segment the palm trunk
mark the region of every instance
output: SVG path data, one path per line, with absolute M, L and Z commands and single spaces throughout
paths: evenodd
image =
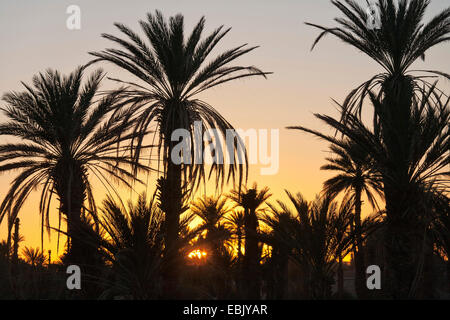
M 16 218 L 14 225 L 15 229 L 13 237 L 13 243 L 14 241 L 13 248 L 12 261 L 13 265 L 17 265 L 18 263 L 18 253 L 20 237 L 19 231 L 20 219 L 18 218 Z
M 169 140 L 169 158 L 166 165 L 166 175 L 165 179 L 160 179 L 161 207 L 165 215 L 164 241 L 165 245 L 164 253 L 164 257 L 162 265 L 162 273 L 164 286 L 163 291 L 164 298 L 176 299 L 178 296 L 177 292 L 178 280 L 178 264 L 177 260 L 179 251 L 179 221 L 183 204 L 182 177 L 182 170 L 181 165 L 174 164 L 170 158 L 171 151 L 175 144 L 170 140 L 170 136 L 166 136 Z
M 447 258 L 446 264 L 447 278 L 447 289 L 449 294 L 450 292 L 450 256 L 448 257 Z
M 280 300 L 287 298 L 288 284 L 288 263 L 289 259 L 288 250 L 282 245 L 276 245 L 273 249 L 273 262 L 274 268 L 273 275 L 274 285 L 273 283 L 274 291 L 273 298 Z
M 356 184 L 354 192 L 355 192 L 355 206 L 354 223 L 356 243 L 354 248 L 355 278 L 355 290 L 357 295 L 359 299 L 367 299 L 367 290 L 365 282 L 366 277 L 365 270 L 365 261 L 364 250 L 362 241 L 361 218 L 361 208 L 362 204 L 361 199 L 361 195 L 362 189 L 360 184 Z
M 259 279 L 258 275 L 259 269 L 259 258 L 258 254 L 259 252 L 257 236 L 257 231 L 258 223 L 255 210 L 251 210 L 247 208 L 246 211 L 245 235 L 246 239 L 245 244 L 245 254 L 243 263 L 244 271 L 245 278 L 248 279 L 247 294 L 247 299 L 259 299 L 260 295 Z
M 240 264 L 242 260 L 242 231 L 240 226 L 239 225 L 237 231 L 238 241 L 237 248 L 238 252 L 238 256 L 237 258 L 238 264 Z
M 11 220 L 11 218 L 10 211 L 8 211 L 8 229 L 6 249 L 7 249 L 6 256 L 7 261 L 9 261 L 11 254 L 11 240 L 13 224 Z
M 430 241 L 425 241 L 424 248 L 425 254 L 424 252 L 423 270 L 421 279 L 420 283 L 420 287 L 419 298 L 422 299 L 435 299 L 434 290 L 434 280 L 433 282 L 435 272 L 434 271 L 434 254 L 433 245 L 435 244 Z
M 85 187 L 82 175 L 82 168 L 71 162 L 62 165 L 60 175 L 57 182 L 56 189 L 60 199 L 61 205 L 61 212 L 66 215 L 67 221 L 67 231 L 69 244 L 68 249 L 68 253 L 66 259 L 66 264 L 75 264 L 83 267 L 86 263 L 85 237 L 81 218 L 82 210 L 85 199 Z
M 344 284 L 343 265 L 342 258 L 343 257 L 339 256 L 338 263 L 337 279 L 338 285 L 337 283 L 338 291 L 338 297 L 339 299 L 343 299 L 344 288 Z
M 387 80 L 383 88 L 385 95 L 382 106 L 380 123 L 388 160 L 383 177 L 387 219 L 385 243 L 386 261 L 386 283 L 389 287 L 391 297 L 395 299 L 403 299 L 415 297 L 412 287 L 420 258 L 420 244 L 423 237 L 423 229 L 420 223 L 419 213 L 414 211 L 414 202 L 420 194 L 416 194 L 411 190 L 408 168 L 409 150 L 411 146 L 411 136 L 409 132 L 409 127 L 413 92 L 411 80 L 403 75 Z

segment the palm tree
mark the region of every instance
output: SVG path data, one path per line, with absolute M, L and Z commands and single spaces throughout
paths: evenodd
M 90 175 L 96 176 L 109 189 L 115 189 L 106 175 L 131 187 L 130 182 L 137 180 L 127 168 L 133 163 L 132 157 L 121 154 L 130 151 L 130 146 L 121 146 L 133 137 L 133 133 L 129 133 L 132 123 L 128 120 L 133 113 L 133 109 L 122 107 L 120 90 L 95 100 L 104 73 L 100 70 L 93 73 L 83 86 L 82 83 L 85 67 L 80 67 L 67 76 L 61 76 L 58 71 L 49 70 L 33 77 L 33 87 L 23 83 L 26 91 L 6 93 L 2 99 L 9 105 L 1 109 L 9 121 L 0 125 L 0 135 L 18 138 L 18 142 L 0 144 L 0 172 L 15 170 L 21 171 L 13 181 L 9 190 L 0 206 L 0 223 L 6 212 L 11 212 L 11 220 L 15 219 L 23 203 L 34 189 L 42 186 L 39 209 L 42 218 L 41 241 L 45 223 L 50 231 L 49 215 L 52 198 L 55 193 L 58 197 L 60 219 L 62 214 L 67 218 L 67 233 L 69 237 L 69 251 L 68 262 L 82 263 L 83 259 L 83 237 L 77 233 L 82 231 L 83 218 L 91 213 L 93 219 L 97 220 Z M 135 167 L 141 170 L 148 168 L 136 162 Z
M 415 148 L 428 150 L 433 144 L 425 144 L 425 140 L 414 131 L 425 116 L 426 109 L 433 108 L 439 113 L 442 106 L 442 95 L 436 84 L 427 81 L 428 75 L 450 77 L 443 72 L 426 70 L 420 73 L 411 71 L 412 64 L 420 58 L 424 59 L 427 50 L 448 40 L 450 32 L 450 8 L 443 11 L 427 23 L 423 23 L 423 17 L 430 0 L 376 0 L 380 18 L 379 28 L 375 28 L 368 22 L 370 17 L 366 6 L 350 0 L 331 2 L 344 14 L 344 18 L 337 18 L 338 27 L 330 28 L 308 23 L 312 26 L 323 30 L 314 43 L 313 48 L 324 35 L 331 34 L 361 51 L 377 62 L 384 70 L 352 91 L 345 100 L 342 106 L 341 125 L 354 126 L 357 119 L 352 119 L 352 115 L 360 117 L 365 99 L 369 97 L 374 107 L 374 136 L 382 140 L 385 154 L 382 174 L 387 216 L 389 221 L 386 240 L 387 258 L 392 278 L 388 281 L 393 297 L 404 298 L 413 296 L 412 286 L 415 277 L 419 256 L 415 255 L 417 244 L 422 242 L 424 226 L 420 218 L 420 213 L 409 198 L 416 199 L 419 194 L 412 181 L 415 174 L 410 168 L 415 167 L 426 151 L 419 152 L 420 157 L 413 153 Z M 367 149 L 369 145 L 360 144 Z M 436 123 L 442 124 L 439 118 Z M 370 154 L 374 157 L 380 154 Z M 342 127 L 340 131 L 348 129 Z
M 295 232 L 295 217 L 289 208 L 281 201 L 277 201 L 277 202 L 281 209 L 276 208 L 273 204 L 268 204 L 270 211 L 262 216 L 262 222 L 268 226 L 270 230 L 262 235 L 262 238 L 265 243 L 271 247 L 271 256 L 270 263 L 272 267 L 272 276 L 268 279 L 274 283 L 270 283 L 272 299 L 284 299 L 288 297 L 288 266 L 289 258 L 292 253 L 291 240 Z
M 258 270 L 260 258 L 260 250 L 258 245 L 259 221 L 258 214 L 264 213 L 264 210 L 260 208 L 271 195 L 267 186 L 260 190 L 259 191 L 256 183 L 255 182 L 251 188 L 244 187 L 243 190 L 232 190 L 228 197 L 237 204 L 235 205 L 244 208 L 245 223 L 244 221 L 245 239 L 245 255 L 243 259 L 243 278 L 248 280 L 248 298 L 255 299 L 259 298 L 259 287 Z
M 192 213 L 199 217 L 203 222 L 196 228 L 199 230 L 206 230 L 206 241 L 212 245 L 213 255 L 216 256 L 220 255 L 221 248 L 225 241 L 230 237 L 230 233 L 222 222 L 223 218 L 229 212 L 229 208 L 226 205 L 227 199 L 220 197 L 211 197 L 205 196 L 202 198 L 197 199 L 197 201 L 192 203 L 191 208 Z
M 38 248 L 34 249 L 35 248 L 25 247 L 22 252 L 25 262 L 29 264 L 33 267 L 42 267 L 47 259 L 46 258 L 43 252 Z
M 274 237 L 277 243 L 281 244 L 292 259 L 301 267 L 304 277 L 304 297 L 315 299 L 322 299 L 331 297 L 331 288 L 336 267 L 336 262 L 340 262 L 350 250 L 355 235 L 350 230 L 352 219 L 352 201 L 344 200 L 339 207 L 329 194 L 323 197 L 316 197 L 315 201 L 309 202 L 305 200 L 301 194 L 294 195 L 286 191 L 294 210 L 282 202 L 278 200 L 278 208 L 271 204 L 273 217 L 265 219 L 272 228 Z
M 364 256 L 364 247 L 362 243 L 361 224 L 361 217 L 362 197 L 365 192 L 366 197 L 373 208 L 378 208 L 377 202 L 375 196 L 383 197 L 381 180 L 373 165 L 369 155 L 356 144 L 346 140 L 341 142 L 344 147 L 333 144 L 330 147 L 331 152 L 337 157 L 326 158 L 328 163 L 321 167 L 322 170 L 327 170 L 336 171 L 338 174 L 324 182 L 324 192 L 328 194 L 333 198 L 340 193 L 344 192 L 346 198 L 351 200 L 354 204 L 354 216 L 353 227 L 355 231 L 355 244 L 354 248 L 355 264 L 355 286 L 358 297 L 363 298 L 365 291 L 365 277 L 366 279 Z
M 449 160 L 447 155 L 450 138 L 450 131 L 448 125 L 450 121 L 450 100 L 445 103 L 439 101 L 435 104 L 423 98 L 420 103 L 414 103 L 414 117 L 411 123 L 412 142 L 409 146 L 410 154 L 408 162 L 409 182 L 401 184 L 409 193 L 389 200 L 397 202 L 405 201 L 405 212 L 393 217 L 386 207 L 384 244 L 385 248 L 386 268 L 391 271 L 386 273 L 387 285 L 390 286 L 388 295 L 395 298 L 416 296 L 420 287 L 416 282 L 421 277 L 423 262 L 431 263 L 430 259 L 424 259 L 424 253 L 432 251 L 432 244 L 427 231 L 432 225 L 434 217 L 428 194 L 432 193 L 441 194 L 447 192 L 449 181 L 449 172 L 445 170 Z M 392 169 L 388 164 L 389 155 L 379 133 L 374 132 L 368 128 L 355 115 L 347 115 L 347 120 L 344 125 L 339 119 L 317 114 L 316 116 L 328 125 L 356 143 L 370 154 L 373 160 L 374 169 L 385 179 L 393 177 L 388 175 Z M 333 144 L 341 145 L 340 139 L 335 136 L 328 136 L 317 131 L 301 127 L 290 127 L 311 133 Z M 405 220 L 402 228 L 398 225 L 400 219 Z M 386 196 L 386 186 L 384 182 L 384 193 Z
M 153 200 L 147 201 L 145 194 L 140 194 L 136 204 L 129 202 L 127 207 L 108 196 L 103 202 L 101 225 L 107 240 L 101 241 L 101 245 L 113 267 L 113 281 L 108 290 L 103 293 L 103 297 L 110 298 L 115 296 L 130 297 L 134 299 L 148 299 L 160 297 L 160 272 L 163 244 L 162 232 L 164 221 L 164 215 Z
M 236 259 L 237 264 L 240 264 L 242 260 L 242 245 L 244 236 L 245 216 L 244 211 L 240 210 L 235 210 L 228 215 L 224 217 L 228 226 L 228 228 L 235 237 L 237 244 L 237 261 Z
M 141 110 L 136 117 L 136 131 L 140 133 L 140 138 L 136 140 L 137 147 L 134 157 L 138 160 L 140 153 L 140 147 L 148 127 L 154 124 L 156 128 L 153 139 L 157 138 L 158 159 L 162 160 L 167 188 L 172 191 L 164 206 L 167 228 L 165 232 L 166 246 L 169 251 L 176 252 L 178 236 L 177 232 L 182 206 L 183 191 L 205 180 L 205 169 L 203 149 L 204 145 L 203 138 L 208 128 L 217 129 L 218 134 L 213 137 L 217 140 L 224 138 L 227 131 L 233 129 L 232 125 L 217 112 L 212 106 L 196 97 L 201 92 L 227 82 L 242 78 L 256 76 L 266 76 L 266 73 L 252 66 L 236 66 L 231 64 L 234 60 L 256 48 L 241 46 L 227 51 L 207 61 L 211 52 L 230 29 L 223 30 L 222 25 L 202 40 L 202 35 L 206 19 L 201 18 L 188 38 L 184 39 L 184 17 L 179 14 L 166 21 L 161 12 L 156 10 L 155 14 L 147 13 L 147 20 L 139 22 L 145 35 L 145 39 L 123 24 L 115 23 L 116 27 L 126 36 L 126 40 L 106 33 L 102 36 L 118 45 L 123 49 L 110 49 L 90 53 L 99 59 L 93 61 L 107 61 L 127 71 L 143 84 L 139 84 L 115 79 L 116 82 L 128 84 L 132 88 L 126 91 L 127 101 Z M 231 162 L 228 167 L 227 182 L 237 174 L 240 185 L 244 177 L 247 162 L 247 158 L 242 141 L 238 138 L 234 143 L 235 147 L 229 155 Z M 180 152 L 176 147 L 178 142 L 171 139 L 173 131 L 177 129 L 185 129 L 191 135 L 191 151 Z M 216 183 L 224 183 L 226 165 L 218 161 L 211 166 L 209 177 L 216 171 Z M 168 266 L 171 257 L 166 255 L 168 270 L 167 279 L 176 277 L 176 270 Z M 184 159 L 176 162 L 172 157 L 173 152 Z M 201 128 L 197 132 L 194 127 Z

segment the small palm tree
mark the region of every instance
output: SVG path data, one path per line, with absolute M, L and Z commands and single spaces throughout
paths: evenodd
M 244 237 L 245 216 L 244 211 L 240 210 L 234 210 L 233 212 L 224 217 L 228 228 L 235 237 L 237 246 L 236 245 L 237 253 L 237 264 L 240 264 L 242 260 L 242 245 Z
M 24 257 L 25 262 L 29 264 L 33 267 L 42 267 L 46 261 L 47 259 L 44 253 L 38 248 L 35 249 L 30 247 L 25 247 L 22 252 L 22 256 Z
M 241 207 L 244 209 L 245 251 L 245 255 L 243 259 L 243 275 L 245 279 L 248 279 L 248 290 L 247 294 L 249 298 L 257 299 L 259 296 L 259 285 L 258 272 L 261 253 L 258 245 L 259 221 L 258 214 L 262 214 L 264 210 L 260 208 L 271 195 L 267 186 L 259 191 L 256 183 L 255 182 L 251 188 L 244 187 L 243 190 L 232 190 L 228 197 L 233 201 L 234 201 L 237 207 Z
M 160 276 L 160 269 L 163 247 L 162 233 L 164 221 L 164 215 L 153 201 L 148 202 L 144 194 L 141 194 L 136 204 L 128 203 L 128 208 L 108 197 L 103 203 L 101 225 L 105 233 L 106 240 L 101 242 L 101 246 L 107 254 L 109 260 L 113 266 L 113 284 L 102 296 L 110 298 L 117 295 L 139 299 L 158 298 L 161 289 Z
M 220 254 L 221 246 L 229 239 L 230 235 L 229 231 L 225 227 L 222 221 L 224 217 L 229 211 L 229 209 L 226 205 L 227 199 L 220 197 L 211 197 L 205 196 L 192 203 L 191 207 L 191 211 L 203 221 L 197 228 L 206 231 L 206 239 L 212 246 L 215 256 Z
M 262 222 L 269 227 L 269 231 L 262 236 L 264 242 L 271 247 L 270 264 L 272 268 L 272 276 L 269 280 L 274 282 L 270 286 L 272 292 L 270 293 L 274 299 L 284 299 L 288 297 L 288 266 L 289 258 L 292 254 L 293 249 L 291 246 L 291 240 L 294 236 L 295 232 L 292 228 L 295 228 L 295 217 L 287 205 L 278 200 L 277 203 L 281 209 L 276 208 L 273 204 L 268 204 L 270 211 L 262 216 Z
M 130 146 L 122 145 L 134 136 L 129 133 L 132 123 L 128 120 L 133 113 L 132 108 L 122 108 L 120 90 L 95 101 L 104 73 L 99 69 L 82 85 L 85 67 L 80 67 L 67 76 L 61 76 L 58 71 L 49 70 L 45 73 L 41 73 L 33 78 L 33 87 L 23 84 L 26 90 L 22 92 L 13 92 L 5 94 L 3 99 L 8 105 L 1 109 L 8 120 L 0 125 L 0 136 L 11 136 L 17 138 L 17 142 L 0 144 L 0 172 L 20 170 L 0 206 L 0 223 L 6 212 L 11 213 L 10 219 L 15 219 L 23 203 L 32 191 L 42 186 L 39 209 L 42 219 L 41 242 L 44 225 L 50 229 L 49 217 L 51 199 L 56 194 L 60 203 L 59 210 L 67 219 L 67 232 L 70 242 L 69 251 L 70 261 L 80 263 L 83 257 L 83 238 L 77 234 L 82 228 L 82 216 L 91 213 L 96 221 L 95 204 L 91 182 L 91 175 L 99 178 L 104 185 L 114 188 L 108 176 L 131 187 L 131 182 L 136 180 L 135 176 L 127 169 L 133 162 L 131 157 L 121 153 L 130 151 Z M 135 167 L 142 169 L 148 169 L 136 162 Z
M 294 212 L 285 204 L 279 201 L 279 209 L 274 206 L 271 206 L 276 218 L 265 219 L 272 226 L 276 242 L 282 245 L 292 258 L 299 264 L 305 277 L 304 290 L 305 297 L 315 299 L 322 299 L 331 297 L 331 287 L 337 263 L 350 251 L 354 236 L 350 231 L 352 219 L 352 206 L 350 201 L 344 201 L 339 207 L 330 196 L 318 197 L 312 202 L 307 202 L 301 194 L 293 195 L 286 192 L 294 208 Z
M 333 198 L 343 192 L 345 197 L 354 203 L 354 218 L 353 227 L 355 231 L 355 244 L 354 248 L 355 264 L 355 285 L 357 294 L 360 298 L 364 298 L 365 286 L 365 277 L 366 279 L 364 256 L 364 247 L 362 243 L 361 222 L 362 197 L 364 193 L 372 207 L 378 209 L 376 196 L 383 198 L 382 186 L 381 179 L 367 153 L 358 146 L 350 141 L 342 141 L 341 146 L 332 144 L 329 148 L 335 157 L 326 158 L 327 163 L 320 168 L 323 170 L 329 170 L 337 172 L 338 174 L 324 182 L 324 192 Z
M 163 164 L 164 177 L 168 188 L 171 192 L 164 205 L 167 227 L 165 233 L 167 249 L 176 252 L 173 248 L 178 248 L 178 225 L 183 206 L 182 199 L 185 191 L 205 180 L 205 164 L 203 151 L 204 143 L 202 138 L 210 128 L 217 130 L 219 136 L 211 137 L 217 140 L 225 137 L 227 130 L 232 130 L 233 126 L 210 105 L 197 97 L 201 92 L 233 80 L 256 76 L 266 77 L 266 73 L 253 66 L 241 66 L 231 65 L 233 61 L 257 48 L 242 46 L 231 49 L 209 60 L 211 52 L 229 31 L 219 27 L 208 36 L 202 39 L 205 21 L 202 17 L 188 38 L 184 38 L 184 17 L 179 14 L 166 20 L 160 11 L 153 14 L 148 13 L 146 21 L 139 21 L 146 38 L 141 38 L 137 33 L 119 22 L 114 25 L 125 35 L 126 40 L 106 33 L 102 36 L 118 45 L 122 49 L 107 49 L 103 51 L 90 53 L 101 61 L 107 61 L 125 70 L 143 84 L 139 84 L 115 79 L 116 82 L 128 84 L 132 88 L 126 91 L 127 101 L 138 108 L 135 127 L 140 136 L 136 141 L 137 147 L 134 157 L 138 160 L 140 153 L 140 146 L 150 125 L 156 125 L 155 137 L 157 142 L 158 158 Z M 238 174 L 239 186 L 243 180 L 247 159 L 242 140 L 236 139 L 234 149 L 229 156 L 232 160 L 229 166 L 228 180 Z M 185 129 L 191 136 L 191 149 L 180 153 L 176 148 L 178 142 L 172 140 L 172 133 L 177 129 Z M 224 183 L 226 165 L 219 161 L 212 166 L 209 176 L 216 171 L 216 183 Z M 168 267 L 168 278 L 176 278 L 176 270 Z M 182 159 L 181 163 L 172 159 L 172 154 L 177 152 Z M 200 136 L 200 141 L 193 136 Z M 201 128 L 197 132 L 194 127 Z M 167 256 L 168 262 L 172 258 Z

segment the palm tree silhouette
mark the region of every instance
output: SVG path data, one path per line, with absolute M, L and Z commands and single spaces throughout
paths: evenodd
M 352 203 L 345 198 L 339 207 L 333 200 L 331 196 L 318 197 L 312 202 L 306 201 L 300 193 L 294 195 L 287 191 L 286 192 L 293 206 L 293 210 L 287 205 L 278 200 L 279 209 L 275 205 L 270 206 L 275 218 L 265 219 L 272 228 L 275 242 L 283 246 L 292 258 L 302 269 L 304 277 L 304 296 L 311 299 L 325 299 L 331 297 L 331 287 L 336 266 L 336 261 L 340 261 L 350 250 L 355 235 L 350 230 L 352 219 Z
M 413 72 L 411 65 L 420 58 L 425 59 L 426 52 L 431 48 L 448 40 L 450 32 L 450 8 L 443 11 L 426 24 L 422 22 L 424 14 L 430 2 L 429 0 L 413 0 L 407 1 L 377 0 L 376 4 L 380 19 L 379 28 L 374 28 L 368 22 L 370 17 L 365 5 L 348 0 L 331 2 L 344 14 L 344 18 L 337 18 L 338 27 L 329 28 L 309 23 L 307 24 L 323 30 L 314 43 L 313 48 L 325 34 L 331 34 L 361 51 L 377 62 L 386 71 L 376 75 L 352 91 L 345 100 L 342 106 L 342 123 L 356 120 L 349 120 L 350 114 L 360 115 L 366 98 L 369 98 L 374 106 L 374 119 L 375 135 L 383 141 L 386 156 L 384 164 L 383 179 L 386 208 L 389 223 L 386 241 L 388 266 L 392 269 L 392 279 L 388 281 L 392 297 L 403 298 L 414 296 L 414 290 L 411 290 L 415 277 L 417 262 L 420 257 L 415 254 L 416 249 L 409 249 L 422 241 L 424 227 L 417 209 L 415 214 L 411 214 L 411 195 L 417 193 L 411 183 L 413 174 L 410 167 L 416 163 L 411 158 L 412 146 L 417 143 L 416 138 L 423 139 L 417 135 L 415 121 L 417 117 L 423 116 L 423 110 L 429 107 L 439 109 L 441 93 L 436 84 L 427 81 L 429 74 L 436 76 L 443 76 L 450 79 L 449 75 L 439 71 L 425 70 Z M 416 110 L 415 105 L 423 105 Z
M 38 248 L 25 247 L 22 252 L 25 262 L 29 264 L 33 267 L 42 267 L 47 259 L 42 251 Z
M 258 214 L 262 214 L 264 210 L 260 208 L 271 195 L 267 186 L 260 190 L 259 191 L 256 183 L 255 182 L 251 188 L 244 187 L 243 190 L 236 189 L 231 191 L 228 197 L 244 210 L 245 252 L 243 260 L 243 277 L 248 280 L 248 290 L 247 292 L 248 298 L 255 299 L 259 299 L 260 293 L 258 274 L 260 257 L 261 253 L 258 245 L 259 221 Z
M 158 159 L 162 160 L 167 189 L 171 190 L 170 198 L 164 206 L 167 228 L 165 232 L 166 248 L 176 253 L 178 235 L 177 231 L 182 207 L 183 189 L 197 185 L 205 179 L 205 166 L 202 153 L 204 141 L 195 139 L 195 122 L 201 123 L 200 139 L 208 128 L 218 129 L 219 134 L 213 138 L 218 139 L 225 137 L 226 131 L 233 129 L 232 125 L 217 112 L 212 106 L 196 97 L 199 93 L 227 82 L 242 78 L 256 76 L 264 76 L 268 74 L 252 66 L 231 66 L 231 62 L 257 48 L 244 45 L 227 51 L 208 61 L 211 52 L 230 29 L 223 30 L 221 26 L 202 40 L 205 19 L 201 18 L 188 38 L 184 38 L 184 18 L 179 14 L 166 21 L 161 12 L 156 10 L 155 14 L 147 13 L 147 21 L 139 21 L 145 35 L 145 40 L 123 24 L 115 23 L 116 27 L 126 36 L 126 40 L 103 33 L 104 38 L 108 39 L 119 45 L 122 49 L 110 49 L 90 53 L 99 59 L 93 61 L 107 61 L 127 71 L 144 84 L 141 84 L 115 79 L 115 81 L 129 85 L 132 89 L 126 91 L 128 102 L 139 107 L 140 112 L 136 118 L 136 131 L 142 135 L 136 140 L 137 148 L 134 156 L 137 161 L 140 154 L 140 147 L 148 127 L 152 124 L 156 125 Z M 239 186 L 243 180 L 247 161 L 245 149 L 241 140 L 237 138 L 234 149 L 229 156 L 233 159 L 228 168 L 227 182 L 237 174 Z M 175 129 L 185 129 L 191 134 L 191 150 L 178 155 L 183 157 L 182 163 L 175 163 L 171 157 L 178 142 L 170 140 Z M 215 172 L 216 183 L 224 183 L 226 165 L 222 163 L 216 163 L 210 168 L 209 177 Z M 168 266 L 168 278 L 176 278 L 176 271 Z M 168 262 L 172 258 L 166 256 Z
M 80 67 L 67 76 L 61 76 L 58 71 L 49 70 L 33 77 L 33 87 L 23 84 L 27 91 L 6 93 L 2 99 L 9 105 L 2 109 L 9 121 L 0 125 L 0 136 L 8 135 L 21 139 L 15 143 L 4 143 L 0 145 L 0 172 L 15 170 L 22 170 L 14 180 L 0 207 L 0 223 L 6 212 L 11 212 L 10 220 L 16 217 L 23 203 L 32 191 L 42 186 L 39 209 L 42 218 L 41 243 L 44 224 L 50 229 L 49 219 L 50 205 L 53 194 L 57 194 L 60 205 L 59 210 L 67 219 L 67 232 L 70 241 L 68 262 L 82 263 L 83 255 L 83 236 L 76 234 L 82 230 L 83 218 L 87 213 L 97 220 L 90 175 L 96 176 L 106 187 L 114 188 L 106 175 L 129 186 L 136 178 L 126 168 L 132 164 L 132 158 L 119 153 L 129 152 L 130 146 L 119 146 L 133 138 L 132 133 L 127 133 L 131 127 L 131 122 L 127 121 L 133 113 L 132 108 L 122 108 L 120 90 L 94 101 L 104 74 L 101 70 L 96 71 L 82 86 L 84 67 Z M 145 165 L 134 164 L 140 170 L 148 169 Z
M 261 220 L 264 224 L 268 226 L 270 230 L 262 234 L 263 241 L 271 247 L 271 251 L 272 277 L 268 280 L 274 283 L 270 283 L 271 293 L 274 299 L 286 299 L 288 296 L 288 287 L 289 283 L 288 274 L 288 266 L 289 258 L 293 252 L 292 244 L 291 240 L 294 236 L 295 232 L 295 220 L 296 218 L 288 207 L 282 202 L 278 200 L 277 203 L 281 209 L 276 208 L 273 204 L 268 204 L 270 211 L 264 214 Z
M 206 230 L 206 236 L 205 240 L 210 244 L 213 251 L 213 257 L 219 256 L 223 243 L 227 241 L 231 235 L 229 231 L 225 228 L 225 224 L 222 222 L 224 217 L 229 211 L 229 209 L 226 205 L 227 199 L 220 197 L 212 197 L 206 196 L 202 198 L 199 198 L 191 204 L 191 212 L 200 218 L 202 222 L 197 228 L 198 231 Z
M 358 297 L 364 298 L 365 288 L 365 277 L 366 279 L 364 256 L 364 247 L 362 243 L 361 218 L 362 197 L 365 192 L 366 197 L 373 208 L 378 209 L 376 195 L 382 199 L 383 197 L 381 180 L 377 171 L 375 170 L 369 155 L 356 144 L 350 141 L 346 140 L 342 142 L 341 146 L 333 144 L 329 148 L 336 157 L 329 157 L 325 159 L 329 162 L 321 167 L 322 170 L 327 170 L 336 171 L 338 174 L 324 182 L 324 192 L 334 198 L 340 193 L 344 192 L 346 198 L 354 202 L 354 216 L 353 227 L 355 231 L 355 244 L 354 248 L 355 264 L 355 286 Z
M 105 233 L 104 240 L 101 240 L 100 247 L 104 249 L 108 259 L 113 265 L 113 280 L 108 289 L 103 293 L 103 297 L 110 298 L 115 296 L 130 297 L 137 299 L 150 299 L 159 297 L 161 289 L 160 275 L 161 259 L 164 244 L 162 234 L 164 219 L 164 215 L 153 200 L 147 201 L 145 194 L 140 194 L 136 204 L 129 202 L 127 207 L 108 196 L 103 202 L 101 225 Z
M 244 238 L 245 215 L 243 210 L 234 210 L 233 212 L 224 217 L 229 230 L 235 238 L 237 243 L 237 258 L 236 263 L 239 265 L 242 261 L 242 245 Z

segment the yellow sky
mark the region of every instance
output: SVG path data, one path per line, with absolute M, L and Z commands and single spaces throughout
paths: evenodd
M 328 0 L 310 1 L 208 1 L 204 0 L 186 1 L 86 1 L 32 1 L 17 0 L 0 2 L 0 94 L 12 90 L 21 90 L 20 81 L 30 82 L 33 75 L 50 67 L 69 73 L 78 65 L 88 62 L 91 58 L 86 52 L 100 50 L 112 44 L 100 37 L 101 32 L 116 33 L 112 22 L 122 22 L 137 30 L 137 20 L 145 18 L 145 13 L 159 9 L 167 16 L 180 12 L 185 15 L 186 30 L 190 30 L 202 15 L 206 15 L 206 28 L 208 32 L 223 24 L 233 28 L 214 53 L 245 43 L 261 47 L 238 60 L 240 65 L 254 65 L 266 71 L 275 72 L 267 79 L 252 79 L 242 80 L 213 89 L 199 97 L 212 105 L 237 128 L 280 129 L 280 165 L 278 174 L 271 176 L 260 176 L 258 165 L 250 167 L 249 182 L 257 181 L 259 186 L 269 186 L 273 195 L 272 200 L 280 199 L 287 200 L 282 190 L 287 189 L 293 192 L 301 192 L 308 200 L 321 190 L 322 182 L 332 175 L 319 170 L 327 153 L 327 144 L 300 132 L 285 130 L 286 126 L 299 124 L 320 130 L 327 130 L 313 116 L 314 112 L 337 115 L 330 98 L 341 100 L 351 89 L 381 70 L 376 64 L 362 54 L 330 37 L 321 42 L 315 51 L 310 52 L 310 47 L 318 32 L 302 23 L 306 21 L 333 26 L 332 18 L 338 13 Z M 38 246 L 40 242 L 40 219 L 37 211 L 39 192 L 34 192 L 24 206 L 21 213 L 22 225 L 21 232 L 25 237 L 25 246 Z M 429 51 L 426 63 L 418 62 L 417 67 L 449 72 L 448 63 L 450 44 Z M 71 31 L 65 28 L 66 8 L 72 4 L 80 5 L 82 15 L 82 28 L 78 31 Z M 0 200 L 5 196 L 14 173 L 0 175 Z M 131 79 L 116 67 L 102 65 L 109 75 L 118 78 Z M 448 6 L 448 1 L 434 0 L 428 13 L 435 14 Z M 104 190 L 100 184 L 94 182 L 98 201 L 102 201 Z M 5 222 L 0 227 L 0 239 L 6 238 Z M 56 236 L 52 235 L 51 249 L 56 251 Z M 105 87 L 112 86 L 111 82 L 105 81 Z M 153 186 L 156 177 L 152 176 L 150 180 Z M 56 214 L 51 221 L 56 226 Z M 46 236 L 46 250 L 50 247 Z M 214 192 L 213 187 L 208 187 L 208 192 Z M 0 114 L 0 122 L 5 119 Z

